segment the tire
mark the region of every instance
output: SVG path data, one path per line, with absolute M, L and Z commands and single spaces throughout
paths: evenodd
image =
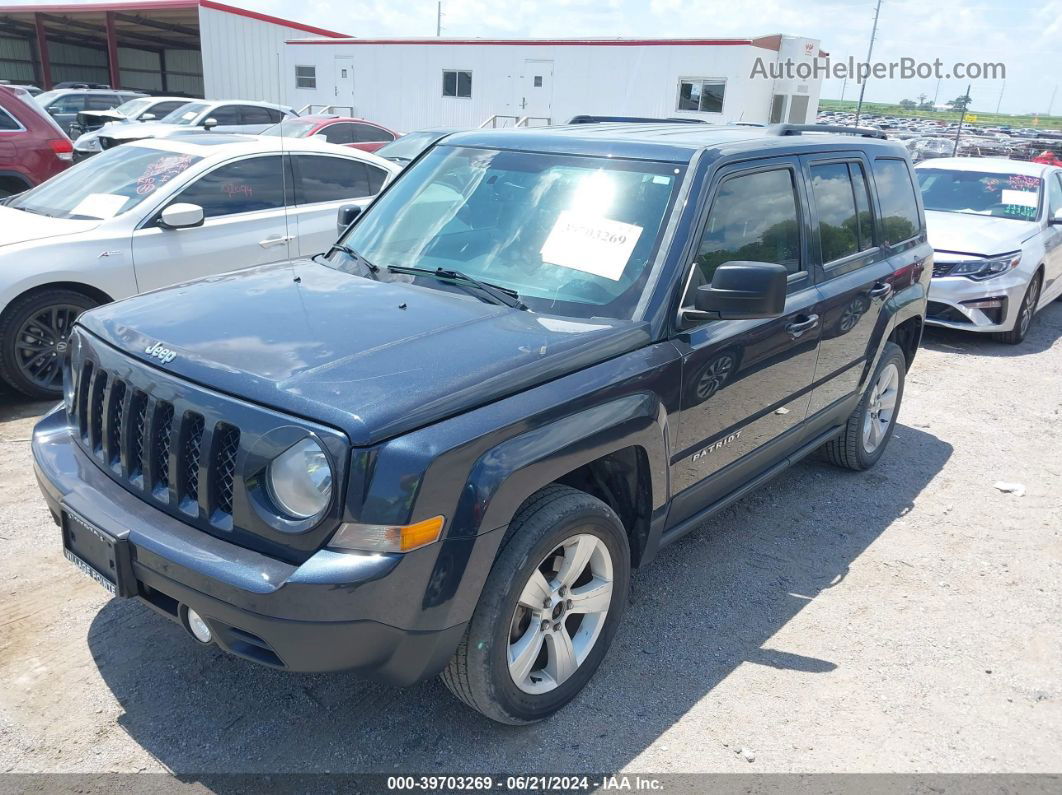
M 20 393 L 35 399 L 62 398 L 62 358 L 73 321 L 83 312 L 97 305 L 96 301 L 81 293 L 61 288 L 48 288 L 19 298 L 12 302 L 0 317 L 0 378 Z M 38 378 L 33 375 L 34 367 L 38 370 Z
M 859 471 L 869 469 L 879 460 L 892 436 L 902 399 L 905 380 L 906 360 L 902 351 L 895 343 L 887 342 L 877 367 L 861 400 L 847 421 L 842 433 L 825 444 L 822 449 L 826 459 L 837 466 Z M 883 402 L 878 402 L 879 392 L 884 384 L 886 388 Z M 886 420 L 880 419 L 887 403 L 891 403 Z M 868 439 L 868 428 L 872 429 Z
M 1012 329 L 1006 332 L 997 333 L 993 335 L 996 340 L 1005 344 L 1016 345 L 1021 343 L 1027 335 L 1033 320 L 1039 300 L 1043 277 L 1042 273 L 1038 271 L 1031 281 L 1024 295 Z
M 567 486 L 550 485 L 525 501 L 512 521 L 467 630 L 447 668 L 440 676 L 454 696 L 492 720 L 513 725 L 532 723 L 548 717 L 571 701 L 588 682 L 606 653 L 621 620 L 627 602 L 630 578 L 630 548 L 625 528 L 611 508 L 591 495 Z M 582 595 L 583 601 L 591 591 L 598 596 L 593 606 L 608 605 L 603 612 L 568 610 L 574 603 L 563 597 Z M 570 576 L 565 566 L 567 560 L 583 560 L 576 550 L 585 553 L 586 566 Z M 533 610 L 520 603 L 529 601 L 529 592 L 536 600 L 547 593 L 553 607 L 546 608 L 545 601 Z M 611 594 L 605 595 L 606 574 L 611 574 Z M 572 591 L 558 591 L 561 582 L 572 582 Z M 570 654 L 554 653 L 557 647 L 571 649 Z M 569 639 L 566 647 L 560 633 Z M 604 567 L 606 555 L 611 568 Z M 515 658 L 511 671 L 510 654 Z

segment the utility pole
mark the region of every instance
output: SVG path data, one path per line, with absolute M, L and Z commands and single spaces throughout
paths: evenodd
M 938 81 L 934 95 L 934 102 L 933 100 L 934 107 L 938 104 L 939 94 L 942 78 L 938 77 Z
M 843 80 L 842 84 L 842 88 L 840 97 L 840 101 L 843 102 L 846 88 L 847 80 L 847 73 Z
M 1047 112 L 1047 116 L 1051 116 L 1055 99 L 1057 92 L 1058 85 L 1056 83 L 1052 92 L 1051 98 L 1049 104 Z
M 873 26 L 866 61 L 869 69 L 871 60 L 881 6 L 882 0 L 877 0 Z M 858 126 L 866 87 L 866 79 L 861 84 L 859 98 L 856 111 L 855 120 L 855 126 Z
M 1002 85 L 999 97 L 997 104 L 996 112 L 997 116 L 999 114 L 1003 96 L 1005 91 L 1005 87 L 1006 83 L 1004 78 Z
M 442 8 L 442 4 L 441 0 L 437 0 L 437 27 L 436 36 L 441 38 L 441 26 Z
M 969 84 L 964 98 L 965 100 L 960 112 L 960 118 L 956 134 L 955 143 L 953 149 L 953 157 L 957 156 L 957 151 L 967 108 L 968 108 L 970 101 L 970 91 L 973 84 Z

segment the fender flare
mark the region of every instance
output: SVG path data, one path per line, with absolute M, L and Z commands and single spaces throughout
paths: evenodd
M 669 492 L 669 443 L 667 413 L 657 395 L 647 392 L 639 392 L 595 405 L 515 436 L 484 452 L 471 468 L 456 509 L 453 526 L 466 528 L 478 534 L 506 526 L 521 504 L 538 490 L 584 465 L 616 451 L 631 447 L 638 447 L 647 455 L 651 488 L 650 500 L 653 511 L 667 504 Z

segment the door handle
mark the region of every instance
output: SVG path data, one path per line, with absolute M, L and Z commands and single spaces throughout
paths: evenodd
M 799 337 L 809 330 L 813 329 L 819 323 L 819 316 L 814 314 L 809 316 L 797 316 L 805 318 L 796 320 L 786 325 L 785 329 L 794 339 Z
M 889 295 L 893 290 L 891 284 L 878 282 L 869 292 L 869 296 L 873 299 L 883 298 Z
M 272 237 L 259 241 L 259 245 L 263 248 L 269 248 L 288 243 L 289 242 L 294 239 L 294 236 L 278 236 Z

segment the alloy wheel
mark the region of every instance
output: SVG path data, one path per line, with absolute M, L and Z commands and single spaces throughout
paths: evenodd
M 611 605 L 613 586 L 613 561 L 605 543 L 599 536 L 584 533 L 570 537 L 551 551 L 533 572 L 521 592 L 510 626 L 507 658 L 510 675 L 519 690 L 536 695 L 552 691 L 569 679 L 590 654 L 601 632 Z
M 1030 327 L 1039 300 L 1040 284 L 1040 280 L 1037 275 L 1034 279 L 1022 304 L 1019 322 L 1020 335 L 1023 339 Z
M 871 390 L 865 412 L 862 434 L 862 441 L 866 453 L 873 453 L 880 445 L 884 439 L 893 420 L 896 408 L 900 379 L 899 371 L 895 362 L 890 362 L 880 372 Z
M 19 328 L 14 338 L 15 359 L 21 375 L 36 386 L 43 389 L 56 389 L 62 384 L 62 362 L 74 322 L 85 308 L 68 304 L 58 304 L 44 307 L 26 319 Z

